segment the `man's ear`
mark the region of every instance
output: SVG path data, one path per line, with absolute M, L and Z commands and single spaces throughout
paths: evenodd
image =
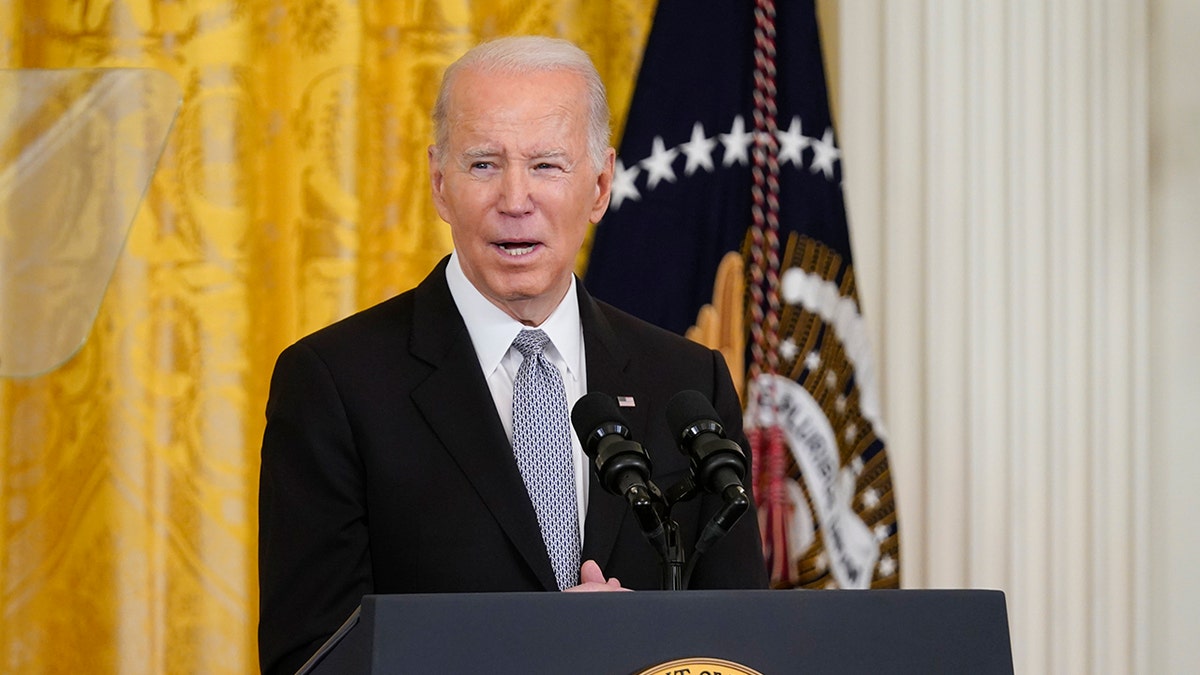
M 606 211 L 610 203 L 612 184 L 615 168 L 615 149 L 609 147 L 606 152 L 603 167 L 597 177 L 596 184 L 596 197 L 590 215 L 590 222 L 597 223 Z
M 427 155 L 429 172 L 431 187 L 431 192 L 436 210 L 442 219 L 446 221 L 445 202 L 443 194 L 444 184 L 444 175 L 442 170 L 441 163 L 438 158 L 438 150 L 436 145 L 430 145 L 427 150 Z

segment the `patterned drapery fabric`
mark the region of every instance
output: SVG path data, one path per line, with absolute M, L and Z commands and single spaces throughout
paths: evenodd
M 256 519 L 258 456 L 269 375 L 278 352 L 299 336 L 414 285 L 451 246 L 448 227 L 438 219 L 428 195 L 426 150 L 431 134 L 429 113 L 441 70 L 475 41 L 504 34 L 537 33 L 569 37 L 592 55 L 607 85 L 618 133 L 654 8 L 654 0 L 294 0 L 0 0 L 0 68 L 146 67 L 167 71 L 183 89 L 182 107 L 85 346 L 63 366 L 43 376 L 0 381 L 0 672 L 173 673 L 256 673 Z

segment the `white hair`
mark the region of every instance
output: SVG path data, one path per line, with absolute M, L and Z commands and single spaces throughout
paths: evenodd
M 602 171 L 610 141 L 609 112 L 604 85 L 590 57 L 570 41 L 542 36 L 517 36 L 500 38 L 477 45 L 449 66 L 445 71 L 432 113 L 436 151 L 439 161 L 448 136 L 447 121 L 449 92 L 458 73 L 466 68 L 481 72 L 517 74 L 563 70 L 574 72 L 583 77 L 587 93 L 588 122 L 587 135 L 588 152 L 597 171 Z

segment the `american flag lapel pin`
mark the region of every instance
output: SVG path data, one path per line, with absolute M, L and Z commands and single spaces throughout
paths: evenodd
M 616 399 L 619 407 L 631 408 L 635 407 L 635 402 L 633 396 L 617 396 Z

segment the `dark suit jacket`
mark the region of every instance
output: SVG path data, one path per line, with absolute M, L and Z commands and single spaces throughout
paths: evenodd
M 444 261 L 416 288 L 299 340 L 279 356 L 271 384 L 262 454 L 260 497 L 260 657 L 264 671 L 292 672 L 343 622 L 365 594 L 552 590 L 557 588 L 534 512 L 463 321 L 449 293 Z M 717 353 L 596 301 L 577 285 L 585 345 L 588 390 L 633 397 L 636 407 L 623 409 L 634 436 L 651 453 L 655 481 L 664 491 L 687 473 L 688 461 L 675 447 L 663 415 L 666 400 L 681 389 L 696 389 L 712 399 L 730 434 L 746 448 L 739 405 L 724 359 Z M 592 471 L 582 559 L 595 559 L 605 573 L 633 589 L 661 589 L 661 566 L 624 500 L 602 490 Z M 767 584 L 754 510 L 696 563 L 691 588 L 762 588 Z M 697 534 L 720 504 L 716 496 L 707 496 L 676 505 L 672 515 L 679 523 L 684 550 L 690 552 Z

